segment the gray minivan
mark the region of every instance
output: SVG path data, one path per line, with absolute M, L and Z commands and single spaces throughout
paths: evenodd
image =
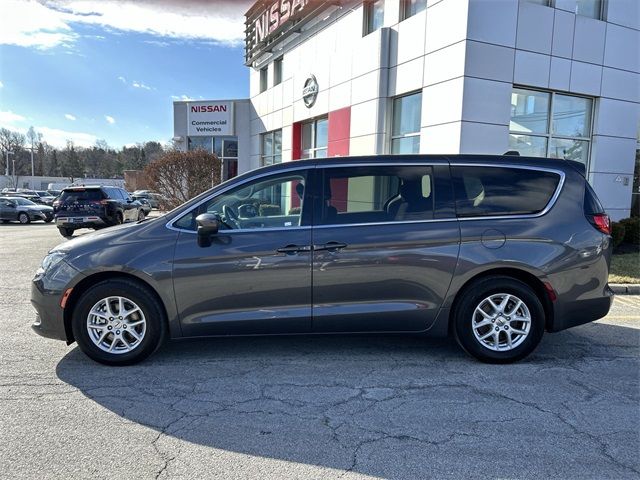
M 43 336 L 74 342 L 93 360 L 112 365 L 132 364 L 148 357 L 168 338 L 233 335 L 356 333 L 409 333 L 453 336 L 464 350 L 482 361 L 504 363 L 521 359 L 534 350 L 545 332 L 554 332 L 601 318 L 609 311 L 613 295 L 607 283 L 612 244 L 608 217 L 586 179 L 582 164 L 565 160 L 500 156 L 417 156 L 404 155 L 294 161 L 253 170 L 213 188 L 163 216 L 85 235 L 57 246 L 45 258 L 32 283 L 32 302 L 38 312 L 33 329 Z

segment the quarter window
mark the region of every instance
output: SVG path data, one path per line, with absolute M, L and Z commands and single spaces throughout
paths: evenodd
M 558 158 L 580 161 L 587 166 L 590 150 L 592 109 L 593 101 L 589 98 L 567 95 L 551 92 L 546 92 L 514 88 L 511 99 L 511 112 L 509 142 L 509 149 L 519 151 L 522 155 Z
M 496 215 L 533 214 L 541 212 L 547 205 L 551 199 L 558 185 L 560 178 L 558 174 L 543 171 L 502 167 L 460 166 L 453 166 L 451 170 L 455 192 L 457 213 L 459 217 L 492 216 Z
M 262 141 L 262 148 L 261 165 L 264 166 L 282 162 L 282 130 L 277 130 L 275 131 L 266 133 L 261 135 Z
M 327 157 L 328 136 L 328 120 L 326 116 L 312 121 L 303 123 L 301 129 L 302 158 L 323 158 Z
M 393 115 L 392 128 L 391 153 L 396 154 L 414 154 L 419 153 L 420 142 L 421 105 L 422 101 L 420 92 L 393 99 Z
M 427 166 L 409 166 L 385 167 L 363 167 L 329 168 L 324 169 L 322 213 L 319 224 L 344 224 L 379 223 L 423 220 L 432 219 L 434 210 L 434 198 L 432 186 L 432 168 Z
M 219 217 L 221 230 L 240 230 L 266 228 L 294 228 L 302 225 L 302 215 L 304 194 L 306 182 L 306 174 L 297 172 L 271 176 L 246 183 L 222 194 L 216 196 L 193 209 L 174 223 L 175 227 L 192 231 L 196 230 L 196 217 L 203 213 L 212 213 Z
M 363 6 L 364 10 L 364 16 L 363 37 L 379 29 L 383 26 L 384 18 L 384 0 L 369 0 L 364 2 Z

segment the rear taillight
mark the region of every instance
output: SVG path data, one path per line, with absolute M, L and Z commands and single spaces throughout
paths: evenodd
M 608 215 L 604 213 L 598 213 L 600 214 L 595 214 L 588 216 L 589 220 L 596 229 L 603 233 L 607 235 L 611 235 L 611 227 L 610 220 Z

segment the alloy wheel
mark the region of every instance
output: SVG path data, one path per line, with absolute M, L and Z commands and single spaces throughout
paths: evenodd
M 89 337 L 96 346 L 107 353 L 120 354 L 127 353 L 137 348 L 143 341 L 146 331 L 146 318 L 140 307 L 130 299 L 120 296 L 111 296 L 100 300 L 92 307 L 87 317 L 86 324 Z
M 475 338 L 482 346 L 494 351 L 507 351 L 515 349 L 524 342 L 530 332 L 531 324 L 531 314 L 528 307 L 521 299 L 514 295 L 505 293 L 498 293 L 485 298 L 477 306 L 474 311 L 472 321 L 472 327 Z

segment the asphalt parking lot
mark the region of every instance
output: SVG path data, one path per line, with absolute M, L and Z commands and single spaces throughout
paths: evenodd
M 41 259 L 50 248 L 64 240 L 52 224 L 21 225 L 0 225 L 0 478 L 334 478 L 364 478 L 637 479 L 640 474 L 640 297 L 618 297 L 607 319 L 546 337 L 535 354 L 517 365 L 497 366 L 480 364 L 463 354 L 452 341 L 408 337 L 338 336 L 333 337 L 237 338 L 173 342 L 138 367 L 110 368 L 93 363 L 74 346 L 38 337 L 29 328 L 35 314 L 29 302 L 29 283 Z

